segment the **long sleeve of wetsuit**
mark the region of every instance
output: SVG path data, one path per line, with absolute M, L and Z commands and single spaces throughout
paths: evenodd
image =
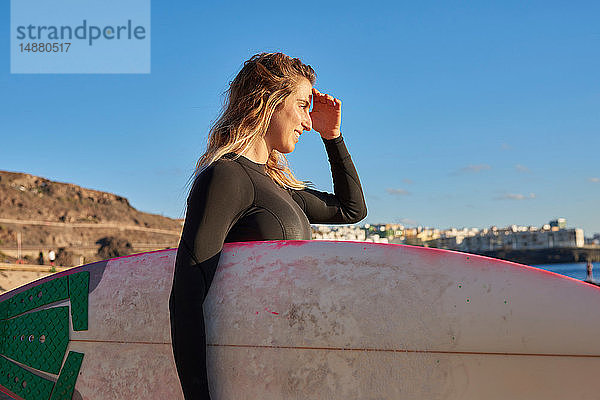
M 342 136 L 329 140 L 323 139 L 331 168 L 334 190 L 334 194 L 315 190 L 310 188 L 292 191 L 292 197 L 303 210 L 311 223 L 324 223 L 343 224 L 356 223 L 366 217 L 367 211 L 362 189 L 358 175 L 342 137 Z
M 254 188 L 245 171 L 237 163 L 230 161 L 219 161 L 209 167 L 199 175 L 193 185 L 188 198 L 186 218 L 181 240 L 190 254 L 189 265 L 202 263 L 220 251 L 230 228 L 241 214 L 253 203 Z
M 177 253 L 173 283 L 169 304 L 171 321 L 171 331 L 173 351 L 182 388 L 186 399 L 210 399 L 206 369 L 206 344 L 203 308 L 203 303 L 217 268 L 223 244 L 229 229 L 240 215 L 251 203 L 254 192 L 245 172 L 235 162 L 222 162 L 207 168 L 195 181 L 189 196 L 185 224 Z

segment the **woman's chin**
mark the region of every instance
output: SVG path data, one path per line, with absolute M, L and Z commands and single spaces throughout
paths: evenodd
M 277 149 L 280 153 L 284 154 L 288 154 L 294 151 L 295 147 L 295 143 L 291 143 L 286 146 L 281 148 L 282 149 Z

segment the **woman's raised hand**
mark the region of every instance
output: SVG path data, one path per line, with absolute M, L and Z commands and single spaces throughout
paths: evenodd
M 312 122 L 312 127 L 315 131 L 319 132 L 322 138 L 327 139 L 333 139 L 340 136 L 341 116 L 341 101 L 328 94 L 323 94 L 313 87 L 312 91 L 313 99 L 313 106 L 310 115 Z

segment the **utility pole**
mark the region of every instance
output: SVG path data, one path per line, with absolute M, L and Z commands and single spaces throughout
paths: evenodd
M 21 263 L 22 261 L 21 259 L 22 255 L 22 251 L 21 246 L 22 240 L 21 231 L 17 232 L 17 263 Z

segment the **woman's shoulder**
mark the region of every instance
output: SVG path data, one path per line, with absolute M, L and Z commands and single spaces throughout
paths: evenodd
M 219 159 L 199 172 L 194 179 L 192 185 L 188 198 L 188 204 L 197 202 L 197 199 L 204 199 L 208 197 L 220 198 L 223 201 L 233 201 L 233 199 L 238 199 L 244 204 L 252 201 L 254 191 L 252 184 L 246 172 L 236 162 L 225 159 Z
M 202 182 L 206 183 L 215 181 L 220 184 L 229 182 L 234 183 L 240 183 L 248 178 L 244 168 L 234 161 L 226 158 L 220 158 L 209 165 L 199 172 L 195 178 L 195 182 Z
M 215 186 L 222 188 L 222 190 L 239 190 L 243 188 L 247 185 L 253 185 L 247 173 L 242 166 L 232 160 L 225 158 L 220 158 L 199 172 L 194 179 L 191 192 L 193 192 L 201 188 L 205 188 Z

